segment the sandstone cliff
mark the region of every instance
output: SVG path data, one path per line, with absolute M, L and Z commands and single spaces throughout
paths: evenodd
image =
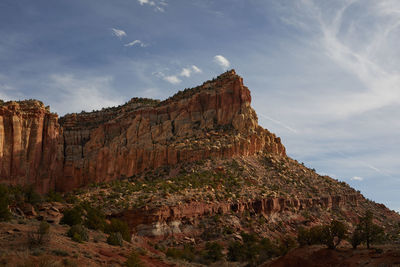
M 13 184 L 34 184 L 40 191 L 45 192 L 52 188 L 62 191 L 66 191 L 95 182 L 109 181 L 123 177 L 127 177 L 163 166 L 195 161 L 207 158 L 229 158 L 240 155 L 251 155 L 265 151 L 285 157 L 285 149 L 278 137 L 258 125 L 256 112 L 251 108 L 250 91 L 243 84 L 243 79 L 232 70 L 225 73 L 215 79 L 195 88 L 183 91 L 162 102 L 146 99 L 134 99 L 122 106 L 89 113 L 69 114 L 60 119 L 58 124 L 57 116 L 51 113 L 39 101 L 9 102 L 0 106 L 0 136 L 1 180 Z
M 62 171 L 62 153 L 63 149 L 61 131 L 58 121 L 57 115 L 51 113 L 41 102 L 32 100 L 17 102 L 9 102 L 5 103 L 0 106 L 0 182 L 14 185 L 19 184 L 25 185 L 32 184 L 41 192 L 46 192 L 51 189 L 54 189 L 56 181 Z

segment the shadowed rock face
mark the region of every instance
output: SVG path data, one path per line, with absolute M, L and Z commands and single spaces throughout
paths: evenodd
M 0 177 L 3 182 L 15 184 L 33 184 L 43 193 L 52 188 L 62 191 L 67 191 L 93 182 L 110 181 L 124 176 L 129 177 L 135 174 L 163 166 L 195 161 L 211 157 L 216 158 L 227 158 L 250 155 L 263 151 L 285 156 L 285 148 L 276 136 L 258 125 L 257 116 L 250 105 L 251 101 L 250 91 L 243 84 L 243 80 L 232 70 L 198 87 L 181 92 L 162 102 L 146 99 L 134 99 L 122 106 L 89 113 L 69 114 L 57 120 L 57 115 L 50 113 L 39 101 L 8 102 L 0 106 Z

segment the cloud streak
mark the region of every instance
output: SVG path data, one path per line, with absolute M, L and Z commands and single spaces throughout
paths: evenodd
M 155 11 L 164 12 L 165 10 L 166 5 L 167 7 L 167 2 L 164 0 L 138 0 L 138 3 L 143 6 L 146 5 L 153 6 Z
M 112 29 L 112 34 L 120 39 L 122 39 L 122 38 L 127 36 L 126 32 L 125 31 L 120 29 L 112 28 L 111 31 Z
M 123 45 L 126 47 L 131 47 L 137 45 L 141 47 L 145 47 L 148 45 L 144 44 L 141 40 L 135 40 L 131 42 Z

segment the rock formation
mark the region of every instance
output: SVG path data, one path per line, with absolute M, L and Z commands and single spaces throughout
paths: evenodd
M 53 114 L 38 101 L 7 102 L 0 106 L 0 180 L 12 184 L 32 184 L 43 193 L 51 189 L 66 191 L 95 182 L 109 181 L 123 177 L 127 177 L 163 166 L 195 161 L 211 157 L 218 158 L 229 158 L 242 155 L 251 155 L 265 151 L 285 157 L 285 149 L 278 137 L 258 125 L 256 112 L 251 108 L 250 91 L 243 84 L 243 80 L 232 70 L 221 75 L 217 78 L 193 89 L 187 89 L 162 102 L 148 99 L 133 99 L 122 106 L 89 113 L 69 114 L 57 120 L 57 115 Z
M 49 109 L 43 105 L 40 101 L 29 100 L 18 102 L 11 101 L 4 104 L 0 104 L 0 182 L 15 185 L 19 184 L 23 185 L 32 184 L 41 192 L 45 192 L 55 188 L 56 180 L 62 172 L 62 157 L 63 151 L 61 130 L 58 121 L 57 115 L 50 113 Z

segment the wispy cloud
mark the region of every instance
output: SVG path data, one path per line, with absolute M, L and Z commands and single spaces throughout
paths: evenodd
M 298 131 L 297 130 L 289 126 L 281 121 L 277 120 L 263 114 L 259 113 L 258 114 L 258 115 L 270 121 L 274 122 L 274 123 L 279 125 L 293 133 L 296 133 L 297 135 Z
M 141 40 L 135 40 L 131 42 L 124 45 L 124 46 L 129 47 L 131 47 L 137 45 L 141 47 L 145 47 L 148 45 L 144 44 Z
M 202 70 L 198 67 L 196 65 L 192 65 L 189 67 L 182 68 L 182 70 L 177 74 L 171 75 L 167 75 L 160 71 L 161 72 L 154 72 L 153 75 L 166 81 L 172 84 L 178 84 L 182 82 L 181 78 L 189 78 L 194 73 L 202 73 Z
M 386 67 L 390 61 L 389 53 L 393 50 L 392 40 L 396 40 L 395 46 L 400 40 L 396 32 L 400 29 L 400 11 L 400 1 L 370 1 L 367 9 L 368 18 L 373 17 L 373 23 L 366 29 L 362 31 L 357 30 L 364 27 L 362 14 L 358 20 L 353 17 L 349 17 L 350 11 L 357 12 L 356 1 L 346 1 L 335 11 L 330 10 L 333 15 L 326 13 L 328 9 L 315 1 L 309 0 L 303 2 L 308 11 L 312 13 L 321 33 L 319 41 L 328 57 L 359 80 L 366 88 L 362 91 L 354 92 L 350 91 L 345 95 L 325 106 L 327 112 L 331 112 L 339 116 L 351 116 L 395 104 L 400 104 L 400 72 L 394 71 L 396 69 Z
M 165 10 L 165 6 L 167 6 L 167 2 L 164 0 L 138 0 L 139 4 L 142 5 L 148 5 L 154 7 L 154 10 L 161 12 L 164 12 Z
M 214 62 L 221 66 L 224 70 L 230 67 L 230 63 L 229 60 L 224 57 L 225 56 L 220 55 L 216 55 L 214 58 Z
M 127 36 L 126 32 L 125 31 L 120 29 L 112 28 L 111 31 L 112 29 L 112 34 L 120 39 L 121 39 L 126 36 Z
M 201 69 L 194 65 L 191 65 L 193 66 L 187 68 L 183 68 L 179 75 L 183 77 L 189 77 L 193 74 L 191 73 L 201 73 L 202 71 Z

